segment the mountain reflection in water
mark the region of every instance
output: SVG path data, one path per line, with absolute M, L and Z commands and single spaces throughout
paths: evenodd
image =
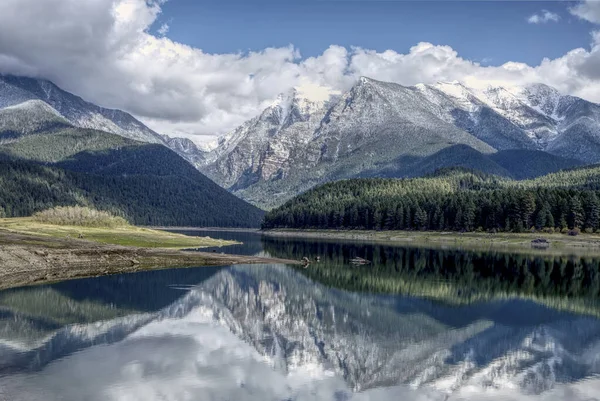
M 245 232 L 247 250 L 288 257 L 320 256 L 322 260 L 306 269 L 275 265 L 237 266 L 222 268 L 176 269 L 80 280 L 0 292 L 0 400 L 455 400 L 593 400 L 600 392 L 600 322 L 597 317 L 597 289 L 592 286 L 599 266 L 594 259 L 404 248 L 364 244 L 263 238 Z M 357 255 L 373 261 L 373 266 L 349 266 L 347 261 Z

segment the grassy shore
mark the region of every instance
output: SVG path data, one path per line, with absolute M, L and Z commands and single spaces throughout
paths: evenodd
M 378 231 L 356 230 L 330 230 L 276 229 L 263 231 L 264 235 L 325 239 L 365 241 L 411 246 L 444 247 L 451 247 L 481 249 L 499 249 L 519 251 L 554 253 L 574 253 L 578 252 L 600 254 L 600 234 L 582 234 L 575 236 L 557 233 L 552 234 L 538 233 L 498 233 L 494 234 L 473 232 L 468 233 L 446 232 L 412 231 Z M 537 238 L 546 238 L 550 243 L 550 247 L 546 249 L 532 249 L 531 241 Z
M 37 284 L 43 284 L 71 279 L 178 267 L 223 266 L 236 264 L 273 263 L 296 264 L 301 262 L 282 259 L 242 256 L 203 252 L 186 252 L 181 249 L 223 246 L 237 244 L 233 241 L 218 240 L 206 237 L 196 237 L 126 225 L 112 228 L 103 228 L 46 224 L 38 222 L 31 218 L 15 218 L 13 219 L 0 219 L 0 289 Z
M 0 229 L 14 233 L 54 238 L 78 238 L 104 244 L 149 248 L 160 248 L 177 249 L 211 247 L 217 247 L 237 244 L 233 241 L 218 240 L 207 237 L 196 237 L 127 225 L 116 227 L 92 227 L 60 225 L 41 223 L 32 218 L 20 218 L 0 219 Z

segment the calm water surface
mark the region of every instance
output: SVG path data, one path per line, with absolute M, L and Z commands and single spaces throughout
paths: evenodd
M 570 256 L 532 255 L 384 246 L 365 243 L 265 237 L 252 232 L 198 231 L 189 234 L 241 240 L 245 244 L 213 249 L 218 252 L 314 260 L 308 268 L 268 265 L 166 270 L 80 280 L 0 292 L 0 400 L 282 400 L 600 400 L 600 276 L 598 259 Z M 366 266 L 353 266 L 349 261 L 358 256 L 374 262 Z

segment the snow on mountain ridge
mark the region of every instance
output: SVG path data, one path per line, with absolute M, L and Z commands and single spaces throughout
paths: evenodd
M 0 108 L 10 106 L 32 100 L 38 100 L 46 103 L 58 112 L 64 118 L 77 127 L 100 130 L 119 135 L 132 139 L 152 143 L 163 143 L 162 138 L 156 133 L 127 113 L 119 110 L 103 108 L 84 100 L 80 97 L 72 94 L 61 89 L 53 83 L 47 80 L 7 75 L 0 75 Z
M 451 83 L 440 83 L 430 86 L 455 99 L 455 103 L 459 108 L 471 114 L 471 117 L 478 125 L 479 121 L 476 115 L 484 106 L 505 118 L 525 133 L 537 148 L 543 148 L 559 134 L 555 126 L 558 120 L 555 115 L 546 113 L 528 102 L 525 95 L 527 88 L 508 87 L 488 85 L 484 88 L 470 87 L 458 82 Z
M 339 95 L 326 88 L 313 87 L 311 91 L 298 87 L 282 94 L 259 115 L 220 138 L 218 146 L 209 153 L 200 169 L 218 183 L 248 200 L 264 206 L 263 195 L 272 201 L 273 197 L 305 190 L 317 184 L 332 179 L 348 178 L 381 169 L 387 163 L 393 163 L 392 170 L 402 169 L 424 157 L 428 157 L 448 146 L 465 145 L 485 154 L 500 151 L 520 150 L 545 151 L 561 157 L 578 158 L 586 162 L 600 162 L 600 106 L 569 96 L 563 96 L 555 89 L 542 85 L 531 85 L 523 87 L 483 86 L 474 87 L 457 81 L 407 86 L 361 77 L 351 89 Z M 583 128 L 588 142 L 584 146 L 575 138 Z M 586 148 L 585 154 L 578 150 L 581 146 Z
M 1 108 L 0 109 L 9 111 L 10 110 L 19 110 L 26 111 L 38 109 L 43 109 L 59 117 L 63 116 L 55 109 L 45 102 L 41 100 L 37 99 L 31 99 L 33 100 L 28 100 L 21 103 L 14 104 Z

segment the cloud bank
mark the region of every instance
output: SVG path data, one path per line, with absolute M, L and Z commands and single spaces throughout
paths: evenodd
M 1 0 L 0 5 L 0 73 L 11 73 L 47 78 L 64 88 L 102 106 L 122 109 L 130 112 L 160 133 L 206 139 L 229 131 L 270 104 L 277 95 L 293 86 L 304 84 L 327 86 L 335 90 L 347 90 L 361 76 L 408 85 L 450 80 L 460 80 L 472 85 L 496 84 L 517 85 L 535 82 L 547 83 L 566 93 L 600 103 L 600 34 L 592 34 L 590 47 L 574 49 L 557 59 L 545 59 L 537 66 L 511 62 L 498 66 L 483 66 L 476 62 L 462 58 L 452 47 L 420 42 L 405 53 L 389 50 L 381 52 L 362 48 L 348 48 L 332 45 L 317 57 L 303 58 L 296 47 L 269 48 L 256 52 L 228 54 L 208 54 L 199 49 L 175 42 L 168 38 L 168 25 L 157 26 L 164 0 L 25 0 Z M 570 12 L 580 18 L 592 22 L 600 22 L 600 2 L 591 1 L 574 6 Z M 156 36 L 149 32 L 156 28 Z

